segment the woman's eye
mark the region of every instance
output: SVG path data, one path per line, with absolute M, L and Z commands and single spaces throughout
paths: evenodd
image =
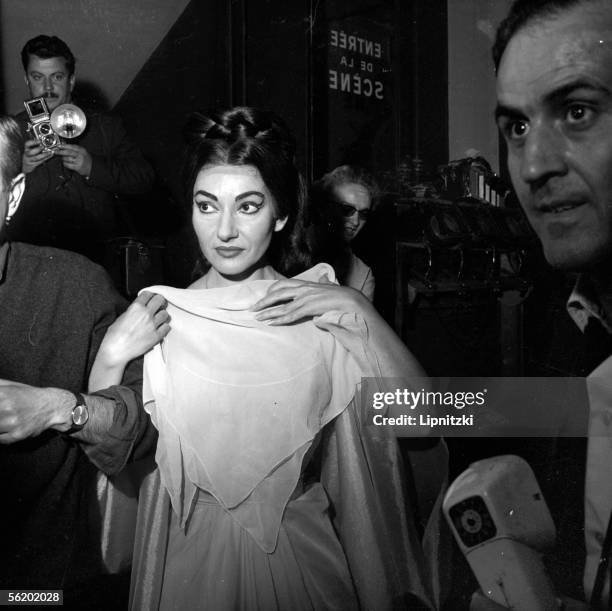
M 242 202 L 239 207 L 240 212 L 247 214 L 253 214 L 259 211 L 262 205 L 263 204 L 251 202 Z
M 209 213 L 213 211 L 214 211 L 214 209 L 210 203 L 211 202 L 201 201 L 197 201 L 193 203 L 197 206 L 197 207 L 201 213 Z

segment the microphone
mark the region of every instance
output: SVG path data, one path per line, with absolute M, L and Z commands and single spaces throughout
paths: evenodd
M 540 552 L 554 545 L 556 531 L 552 518 L 535 477 L 527 462 L 518 456 L 504 455 L 475 462 L 451 484 L 443 502 L 443 510 L 458 545 L 465 556 L 484 594 L 498 604 L 516 611 L 556 611 L 560 606 L 542 561 Z

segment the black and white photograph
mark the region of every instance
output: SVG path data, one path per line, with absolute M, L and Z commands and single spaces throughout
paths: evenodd
M 104 611 L 603 611 L 612 607 L 612 0 L 0 0 L 0 606 Z

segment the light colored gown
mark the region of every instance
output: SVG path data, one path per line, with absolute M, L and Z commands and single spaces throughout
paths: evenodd
M 160 609 L 262 609 L 352 609 L 358 606 L 354 583 L 358 577 L 349 568 L 345 552 L 331 523 L 326 492 L 319 482 L 305 488 L 301 472 L 323 428 L 346 410 L 358 391 L 362 375 L 375 375 L 376 357 L 368 352 L 366 323 L 354 314 L 335 312 L 287 326 L 271 326 L 256 320 L 249 308 L 265 294 L 272 281 L 260 280 L 223 288 L 181 290 L 168 287 L 148 288 L 166 297 L 173 330 L 145 359 L 143 401 L 160 435 L 156 455 L 162 494 L 169 496 L 171 508 L 164 548 L 153 585 L 146 569 L 140 571 L 137 551 L 133 580 L 132 607 L 154 609 L 154 603 L 133 591 L 154 586 Z M 333 272 L 329 265 L 321 264 L 299 277 L 310 281 Z M 139 536 L 146 536 L 151 527 L 141 526 Z

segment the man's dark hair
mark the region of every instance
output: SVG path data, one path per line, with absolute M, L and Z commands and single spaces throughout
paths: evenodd
M 8 189 L 12 181 L 21 171 L 22 156 L 24 144 L 24 139 L 21 131 L 16 121 L 11 117 L 0 115 L 0 177 L 2 181 L 2 188 Z
M 35 55 L 40 58 L 47 59 L 57 57 L 61 57 L 65 59 L 69 75 L 73 75 L 75 68 L 75 58 L 67 44 L 56 36 L 40 35 L 27 41 L 22 50 L 21 55 L 22 63 L 25 71 L 27 71 L 30 55 Z
M 511 7 L 507 16 L 500 24 L 497 30 L 495 41 L 492 50 L 493 59 L 496 71 L 498 70 L 501 58 L 509 42 L 514 35 L 527 24 L 537 19 L 542 19 L 558 13 L 577 5 L 585 3 L 590 0 L 515 0 Z

